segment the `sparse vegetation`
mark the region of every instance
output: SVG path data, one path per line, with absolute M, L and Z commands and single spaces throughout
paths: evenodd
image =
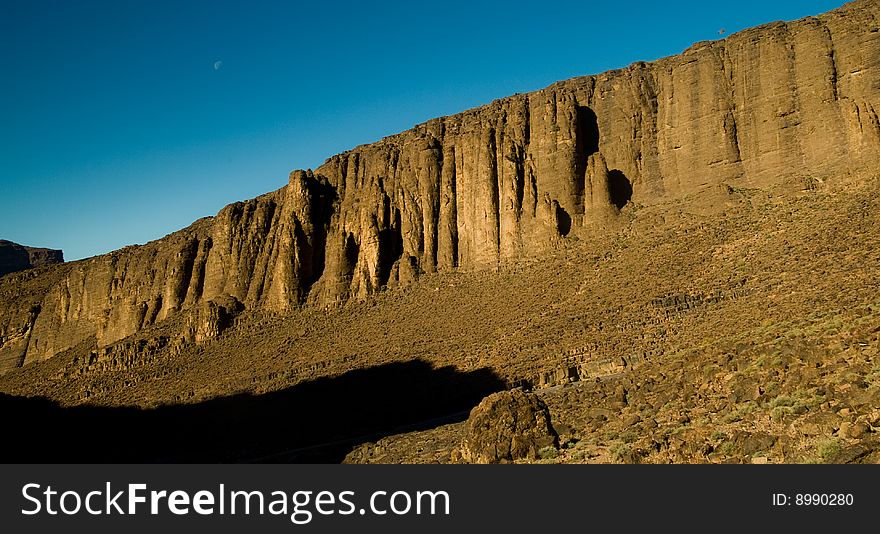
M 638 438 L 637 434 L 630 430 L 628 430 L 621 433 L 618 437 L 619 440 L 626 444 L 630 444 L 636 441 Z
M 711 439 L 715 441 L 720 441 L 725 440 L 728 438 L 727 434 L 719 430 L 717 430 L 712 433 Z
M 825 397 L 818 395 L 812 395 L 808 392 L 803 390 L 797 390 L 789 395 L 780 395 L 772 399 L 767 405 L 770 410 L 771 417 L 775 421 L 781 421 L 787 414 L 802 414 L 825 401 Z
M 839 440 L 835 438 L 821 440 L 817 445 L 816 449 L 819 456 L 823 462 L 827 462 L 840 452 L 841 446 Z
M 554 459 L 559 456 L 559 452 L 557 448 L 552 446 L 547 446 L 542 448 L 538 451 L 538 455 L 540 459 L 547 460 Z
M 610 454 L 612 459 L 616 462 L 623 462 L 629 459 L 632 452 L 632 448 L 629 444 L 623 443 L 617 443 L 608 450 Z
M 721 422 L 725 424 L 733 423 L 741 420 L 746 416 L 755 412 L 759 407 L 755 401 L 748 401 L 737 406 L 736 409 L 730 412 L 723 417 L 722 416 Z

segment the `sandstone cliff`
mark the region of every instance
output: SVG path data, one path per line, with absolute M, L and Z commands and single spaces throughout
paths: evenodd
M 286 187 L 245 202 L 239 202 L 158 241 L 68 265 L 52 284 L 38 278 L 17 282 L 29 296 L 0 305 L 0 370 L 49 357 L 92 337 L 103 347 L 178 313 L 195 314 L 197 339 L 214 336 L 231 308 L 283 311 L 306 304 L 324 306 L 365 297 L 385 286 L 404 285 L 423 272 L 489 268 L 542 250 L 569 235 L 588 236 L 612 225 L 628 203 L 646 205 L 711 192 L 720 187 L 755 188 L 783 183 L 800 189 L 833 176 L 857 176 L 880 164 L 880 2 L 861 0 L 821 16 L 788 23 L 774 23 L 739 33 L 720 41 L 698 43 L 680 55 L 601 74 L 563 81 L 537 92 L 509 97 L 457 115 L 432 120 L 407 131 L 332 157 L 314 171 L 293 171 Z

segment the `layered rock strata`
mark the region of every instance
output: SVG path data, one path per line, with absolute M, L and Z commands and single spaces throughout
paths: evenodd
M 315 171 L 294 171 L 285 187 L 252 200 L 230 204 L 214 216 L 152 243 L 77 262 L 36 301 L 0 306 L 0 369 L 48 358 L 94 335 L 97 346 L 106 346 L 183 310 L 201 310 L 205 324 L 198 338 L 214 337 L 225 314 L 209 302 L 234 301 L 248 308 L 282 312 L 307 304 L 325 306 L 363 298 L 387 286 L 405 285 L 424 272 L 493 268 L 501 263 L 536 254 L 569 235 L 604 231 L 628 203 L 650 204 L 683 198 L 724 187 L 757 188 L 784 183 L 800 188 L 836 176 L 851 176 L 880 167 L 880 2 L 862 0 L 821 16 L 749 29 L 719 41 L 698 43 L 679 55 L 610 72 L 567 80 L 536 92 L 512 96 L 460 114 L 431 120 L 410 130 L 329 158 Z

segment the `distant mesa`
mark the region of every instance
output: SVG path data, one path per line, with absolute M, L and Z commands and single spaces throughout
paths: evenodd
M 0 240 L 0 276 L 10 273 L 45 265 L 60 263 L 64 262 L 62 250 L 58 250 L 45 248 L 38 248 L 25 246 L 6 240 Z

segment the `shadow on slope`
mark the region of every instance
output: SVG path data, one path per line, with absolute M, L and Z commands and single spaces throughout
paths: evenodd
M 462 419 L 483 397 L 504 387 L 504 383 L 489 369 L 460 373 L 450 366 L 434 369 L 429 363 L 418 360 L 351 371 L 337 377 L 319 379 L 261 395 L 238 394 L 197 403 L 162 406 L 154 409 L 88 406 L 62 407 L 46 398 L 26 398 L 0 394 L 0 418 L 4 432 L 0 444 L 3 462 L 25 463 L 184 462 L 256 462 L 260 461 L 339 462 L 356 445 L 404 430 L 424 429 Z

